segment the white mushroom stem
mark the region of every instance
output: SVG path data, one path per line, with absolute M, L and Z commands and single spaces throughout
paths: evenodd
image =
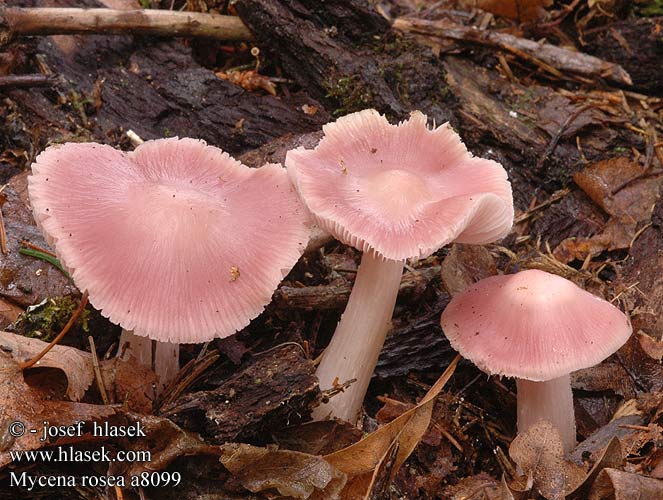
M 160 388 L 165 387 L 175 376 L 179 370 L 179 344 L 164 342 L 156 342 L 156 347 L 153 354 L 153 341 L 147 337 L 135 335 L 132 331 L 123 330 L 120 339 L 118 355 L 122 360 L 128 360 L 132 357 L 141 365 L 145 366 L 155 371 Z
M 524 432 L 539 421 L 544 420 L 548 421 L 559 430 L 565 452 L 569 452 L 575 448 L 576 442 L 576 431 L 572 392 L 569 374 L 543 382 L 535 382 L 517 378 L 517 424 L 519 433 Z
M 340 322 L 316 372 L 322 390 L 327 390 L 333 387 L 335 382 L 341 384 L 353 379 L 357 380 L 342 392 L 330 398 L 329 402 L 316 408 L 313 413 L 314 420 L 321 420 L 330 417 L 335 417 L 355 423 L 387 333 L 389 329 L 403 271 L 404 261 L 386 260 L 375 256 L 374 252 L 365 252 L 363 256 L 349 300 Z
M 132 357 L 141 365 L 152 367 L 152 340 L 146 337 L 136 335 L 130 330 L 123 329 L 120 338 L 118 352 L 118 357 L 126 362 Z
M 159 383 L 162 388 L 169 384 L 175 377 L 180 370 L 179 361 L 179 343 L 173 343 L 156 341 L 156 345 L 154 355 L 154 370 L 157 376 Z

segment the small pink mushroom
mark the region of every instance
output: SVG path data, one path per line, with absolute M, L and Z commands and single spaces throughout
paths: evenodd
M 29 192 L 35 219 L 80 290 L 88 290 L 90 303 L 113 322 L 136 335 L 152 339 L 175 344 L 175 354 L 179 343 L 201 342 L 230 335 L 244 327 L 265 308 L 280 281 L 296 262 L 304 248 L 308 237 L 307 216 L 284 169 L 278 165 L 267 165 L 259 169 L 250 169 L 232 158 L 226 153 L 199 140 L 173 138 L 145 142 L 129 154 L 96 143 L 71 143 L 50 147 L 38 156 L 29 179 Z M 163 373 L 177 369 L 177 356 L 167 348 L 165 365 L 157 369 Z M 148 341 L 146 358 L 151 360 L 151 346 Z
M 527 270 L 515 274 L 487 278 L 472 285 L 451 300 L 441 316 L 442 327 L 452 346 L 486 373 L 517 377 L 518 431 L 523 432 L 540 420 L 549 420 L 561 433 L 565 451 L 570 451 L 575 445 L 576 436 L 570 372 L 597 364 L 620 348 L 632 333 L 630 322 L 622 312 L 611 304 L 585 291 L 566 279 L 538 270 Z
M 348 305 L 317 371 L 322 389 L 329 389 L 335 380 L 343 382 L 356 378 L 355 383 L 315 411 L 314 416 L 319 419 L 329 415 L 355 422 L 392 317 L 405 259 L 425 257 L 449 242 L 488 243 L 506 235 L 512 226 L 513 206 L 510 185 L 505 171 L 497 162 L 473 157 L 448 124 L 428 130 L 426 116 L 415 111 L 408 121 L 393 126 L 375 110 L 365 110 L 344 117 L 323 127 L 325 136 L 314 150 L 297 149 L 287 152 L 286 165 L 304 202 L 318 225 L 341 241 L 364 251 L 361 264 Z

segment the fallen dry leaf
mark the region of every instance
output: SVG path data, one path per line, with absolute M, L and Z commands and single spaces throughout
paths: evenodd
M 10 451 L 34 450 L 46 445 L 57 444 L 49 441 L 42 442 L 40 431 L 43 427 L 43 422 L 48 421 L 50 425 L 72 425 L 78 421 L 99 421 L 116 412 L 113 407 L 67 402 L 42 400 L 40 393 L 26 384 L 18 364 L 10 354 L 0 348 L 0 400 L 2 404 L 0 408 L 0 469 L 11 462 Z M 25 427 L 25 434 L 19 437 L 11 436 L 10 427 L 13 422 L 19 422 Z M 35 429 L 35 434 L 29 431 Z
M 102 376 L 109 399 L 113 402 L 124 405 L 131 411 L 147 414 L 152 414 L 157 377 L 155 373 L 148 367 L 137 362 L 132 356 L 129 360 L 114 358 L 100 362 L 100 368 Z
M 477 475 L 468 476 L 461 479 L 455 484 L 447 486 L 441 493 L 442 498 L 449 500 L 466 500 L 470 499 L 475 500 L 513 500 L 513 495 L 506 489 L 508 495 L 501 494 L 502 486 L 499 481 L 484 472 Z
M 637 338 L 640 345 L 643 351 L 650 357 L 660 362 L 663 358 L 663 341 L 655 339 L 640 330 L 637 334 Z
M 600 207 L 610 215 L 620 217 L 629 217 L 636 221 L 646 220 L 651 214 L 654 204 L 657 199 L 658 189 L 661 183 L 660 175 L 644 175 L 643 168 L 638 162 L 633 161 L 626 157 L 621 156 L 598 162 L 573 176 L 574 182 Z
M 553 4 L 552 0 L 464 0 L 460 3 L 466 7 L 478 8 L 497 15 L 519 20 L 525 22 L 539 19 L 546 14 L 545 8 Z
M 117 417 L 120 421 L 120 425 L 128 425 L 139 421 L 146 436 L 138 440 L 123 439 L 123 445 L 125 449 L 131 449 L 140 450 L 149 449 L 151 453 L 151 461 L 146 463 L 138 462 L 131 463 L 127 470 L 121 470 L 127 466 L 119 462 L 112 462 L 118 469 L 128 476 L 137 475 L 145 471 L 154 471 L 163 470 L 178 457 L 196 455 L 221 455 L 220 447 L 207 444 L 199 437 L 182 429 L 171 421 L 165 418 L 156 416 L 127 413 Z
M 549 500 L 563 500 L 566 494 L 576 488 L 585 478 L 585 472 L 580 466 L 565 460 L 563 447 L 559 431 L 547 421 L 540 421 L 525 432 L 520 434 L 514 439 L 509 448 L 509 454 L 514 461 L 522 470 L 527 477 L 532 479 L 534 488 L 538 490 L 540 494 Z
M 248 490 L 254 493 L 275 489 L 282 495 L 298 499 L 307 499 L 328 500 L 337 499 L 346 482 L 346 475 L 331 465 L 321 457 L 288 450 L 279 450 L 275 447 L 262 448 L 244 444 L 222 444 L 220 461 L 240 482 Z
M 436 398 L 452 375 L 460 358 L 458 355 L 423 398 L 418 405 L 404 413 L 357 443 L 324 457 L 330 463 L 341 471 L 347 474 L 351 480 L 349 484 L 353 485 L 357 476 L 363 476 L 361 483 L 365 485 L 368 491 L 363 491 L 362 495 L 354 498 L 367 498 L 373 484 L 378 478 L 375 472 L 380 470 L 380 466 L 384 463 L 397 445 L 396 453 L 390 468 L 391 479 L 415 448 L 426 431 L 430 422 L 433 408 Z M 370 476 L 370 480 L 365 479 Z
M 287 428 L 274 434 L 273 438 L 280 448 L 316 455 L 326 455 L 346 447 L 360 440 L 362 435 L 361 431 L 348 422 L 340 420 L 326 420 L 313 422 Z
M 10 302 L 0 298 L 0 328 L 4 328 L 13 323 L 17 320 L 20 314 L 24 312 L 23 309 Z
M 449 294 L 453 297 L 461 292 L 468 286 L 480 280 L 497 274 L 497 269 L 494 259 L 488 250 L 484 246 L 464 244 L 453 244 L 448 254 L 442 263 L 441 270 L 442 283 Z
M 600 455 L 583 481 L 567 494 L 568 498 L 573 499 L 582 499 L 587 497 L 587 492 L 589 488 L 593 483 L 598 474 L 604 469 L 610 467 L 619 467 L 623 465 L 622 448 L 618 439 L 614 437 L 608 444 Z
M 639 500 L 661 500 L 663 497 L 663 480 L 646 477 L 639 474 L 624 472 L 619 470 L 607 468 L 601 471 L 594 483 L 589 496 L 589 500 L 630 500 L 636 498 Z
M 605 250 L 616 250 L 629 248 L 640 224 L 649 220 L 658 195 L 661 179 L 661 175 L 646 175 L 641 164 L 622 156 L 595 163 L 573 176 L 574 181 L 592 200 L 597 205 L 605 211 L 610 217 L 604 228 L 599 233 L 587 238 L 570 238 L 561 242 L 554 250 L 554 256 L 563 262 L 568 262 L 575 259 L 583 260 L 588 255 L 595 255 Z
M 34 368 L 55 368 L 64 372 L 68 381 L 66 394 L 71 401 L 79 401 L 95 379 L 90 354 L 72 347 L 57 345 L 36 364 Z M 0 331 L 0 346 L 4 347 L 6 352 L 10 353 L 14 360 L 18 363 L 31 359 L 43 350 L 49 344 L 40 340 L 25 337 L 8 332 Z

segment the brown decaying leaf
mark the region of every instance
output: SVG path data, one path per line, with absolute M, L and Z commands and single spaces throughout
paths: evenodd
M 589 500 L 630 500 L 636 498 L 639 500 L 659 500 L 663 498 L 663 480 L 646 477 L 639 474 L 624 472 L 619 470 L 607 468 L 601 471 L 593 485 L 592 489 L 589 496 Z
M 123 444 L 126 449 L 144 450 L 149 449 L 151 453 L 151 461 L 146 463 L 140 462 L 133 462 L 125 472 L 126 476 L 138 475 L 144 471 L 164 470 L 172 461 L 181 456 L 200 455 L 220 455 L 220 447 L 207 444 L 199 437 L 182 429 L 170 420 L 162 417 L 127 413 L 121 417 L 128 421 L 124 425 L 140 422 L 146 437 L 134 441 L 125 439 Z M 113 462 L 118 468 L 122 468 L 122 464 Z
M 571 491 L 567 495 L 569 499 L 581 499 L 586 498 L 588 489 L 593 483 L 598 474 L 604 469 L 608 467 L 621 467 L 623 463 L 622 449 L 618 438 L 613 438 L 607 445 L 586 476 L 584 480 Z
M 63 371 L 67 378 L 67 397 L 73 401 L 79 401 L 94 380 L 94 376 L 90 354 L 68 346 L 57 345 L 36 364 L 35 368 L 42 367 L 55 368 Z M 7 332 L 0 331 L 0 345 L 6 349 L 17 363 L 30 359 L 42 351 L 49 344 L 40 340 L 25 337 Z
M 443 284 L 447 291 L 452 297 L 460 293 L 468 286 L 480 280 L 497 274 L 497 269 L 494 259 L 490 253 L 485 247 L 478 245 L 453 244 L 448 254 L 442 263 L 441 270 L 441 276 Z
M 124 361 L 115 358 L 99 363 L 106 388 L 112 395 L 112 402 L 126 404 L 128 409 L 145 413 L 152 413 L 153 387 L 156 377 L 153 371 L 136 364 L 134 360 Z M 94 380 L 94 372 L 90 353 L 67 346 L 57 345 L 36 364 L 34 368 L 53 368 L 61 370 L 67 378 L 66 396 L 73 401 L 79 401 L 83 396 Z M 0 332 L 0 346 L 7 348 L 14 360 L 19 363 L 35 356 L 48 344 L 40 340 L 25 337 L 8 332 Z M 41 391 L 47 387 L 35 387 Z
M 279 450 L 275 447 L 262 448 L 249 445 L 232 443 L 221 446 L 221 462 L 240 482 L 248 490 L 255 493 L 275 489 L 282 495 L 298 499 L 307 499 L 326 500 L 337 499 L 346 482 L 346 475 L 320 457 L 288 450 Z
M 545 8 L 553 4 L 552 0 L 464 0 L 460 3 L 466 7 L 475 8 L 479 8 L 493 14 L 523 21 L 531 21 L 539 19 L 545 15 Z
M 663 341 L 655 339 L 640 330 L 637 334 L 637 338 L 640 345 L 643 351 L 650 357 L 655 360 L 660 361 L 663 359 Z
M 0 298 L 0 328 L 6 327 L 17 320 L 20 314 L 24 312 L 23 309 L 10 302 Z
M 305 424 L 287 428 L 274 434 L 273 438 L 280 448 L 316 455 L 326 455 L 346 447 L 360 440 L 362 436 L 361 431 L 348 422 L 340 420 L 327 420 L 323 421 L 310 422 Z
M 575 259 L 584 260 L 587 255 L 595 255 L 605 250 L 616 250 L 630 247 L 640 223 L 649 220 L 656 201 L 661 180 L 661 175 L 643 175 L 643 167 L 638 163 L 622 156 L 598 162 L 573 176 L 574 181 L 590 198 L 611 217 L 601 232 L 588 238 L 570 238 L 561 242 L 554 250 L 554 256 L 564 263 Z
M 558 430 L 547 421 L 540 421 L 525 432 L 518 435 L 511 444 L 509 450 L 510 456 L 520 467 L 527 477 L 533 479 L 533 484 L 540 494 L 549 500 L 563 500 L 566 494 L 576 488 L 585 478 L 585 472 L 581 467 L 564 459 L 564 452 L 562 442 Z
M 39 430 L 43 428 L 43 422 L 48 421 L 50 425 L 71 425 L 78 421 L 99 421 L 116 412 L 113 407 L 76 403 L 42 400 L 40 393 L 26 384 L 21 371 L 16 361 L 6 352 L 0 349 L 0 400 L 2 404 L 0 408 L 0 469 L 12 461 L 9 451 L 34 450 L 46 445 L 57 444 L 50 442 L 40 442 L 41 435 Z M 22 422 L 26 429 L 24 436 L 14 438 L 9 431 L 10 424 L 16 421 Z M 31 433 L 30 429 L 36 429 L 37 433 Z
M 501 482 L 483 472 L 479 474 L 462 478 L 455 484 L 446 487 L 439 496 L 448 500 L 514 500 L 513 496 L 508 489 L 504 481 Z
M 104 384 L 111 401 L 126 406 L 129 410 L 150 415 L 153 409 L 153 401 L 155 396 L 156 378 L 154 371 L 144 365 L 137 362 L 132 356 L 128 361 L 117 358 L 101 361 L 100 367 Z
M 436 398 L 452 375 L 460 358 L 458 355 L 422 399 L 419 404 L 357 443 L 324 457 L 331 464 L 348 475 L 351 479 L 350 483 L 356 496 L 358 490 L 363 489 L 354 484 L 357 476 L 363 476 L 360 484 L 365 485 L 367 491 L 362 490 L 361 495 L 353 498 L 370 498 L 372 485 L 379 479 L 382 464 L 389 462 L 390 473 L 388 477 L 392 478 L 415 448 L 426 431 L 430 422 L 433 408 Z M 390 453 L 394 450 L 397 445 L 395 456 L 391 460 Z M 344 492 L 344 498 L 349 498 Z

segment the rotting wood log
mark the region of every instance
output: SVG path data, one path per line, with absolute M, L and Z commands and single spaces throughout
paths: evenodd
M 238 13 L 263 48 L 270 51 L 273 58 L 280 62 L 286 74 L 309 92 L 315 98 L 336 108 L 336 114 L 344 114 L 369 107 L 373 107 L 393 118 L 404 119 L 414 109 L 422 109 L 439 124 L 451 118 L 450 104 L 445 102 L 449 97 L 444 84 L 444 72 L 440 62 L 428 48 L 407 37 L 400 36 L 391 31 L 389 23 L 377 13 L 368 0 L 334 0 L 322 2 L 315 0 L 303 0 L 296 2 L 281 0 L 238 0 L 235 4 Z
M 345 282 L 341 284 L 302 287 L 280 286 L 275 295 L 275 300 L 283 306 L 292 309 L 315 311 L 326 310 L 340 310 L 347 304 L 352 288 L 350 283 Z M 399 290 L 399 300 L 417 300 L 425 290 L 429 282 L 440 273 L 441 266 L 431 266 L 404 273 Z
M 215 443 L 220 443 L 238 440 L 266 437 L 265 429 L 282 428 L 302 420 L 319 401 L 320 393 L 312 361 L 305 358 L 301 349 L 291 344 L 287 344 L 254 356 L 243 369 L 214 389 L 185 394 L 168 407 L 162 409 L 162 415 L 167 416 L 184 428 L 201 433 Z
M 661 63 L 663 56 L 663 37 L 661 33 L 661 26 L 663 22 L 663 16 L 639 18 L 634 17 L 618 22 L 612 23 L 589 30 L 582 35 L 586 45 L 584 50 L 596 56 L 621 65 L 629 72 L 633 79 L 633 89 L 650 95 L 663 96 L 663 74 Z
M 232 16 L 225 16 L 203 13 L 145 9 L 127 10 L 71 8 L 11 8 L 0 8 L 0 35 L 0 45 L 6 43 L 16 36 L 65 34 L 122 34 L 194 37 L 204 37 L 230 41 L 237 40 L 251 40 L 251 34 L 239 18 Z
M 49 71 L 63 78 L 53 87 L 60 99 L 73 102 L 71 106 L 53 106 L 53 91 L 15 88 L 7 91 L 7 95 L 17 104 L 29 130 L 39 131 L 42 146 L 54 136 L 62 135 L 61 124 L 74 123 L 80 126 L 79 132 L 87 129 L 86 140 L 110 141 L 129 128 L 145 140 L 175 135 L 198 137 L 234 155 L 253 149 L 287 133 L 301 133 L 318 130 L 330 117 L 321 105 L 301 92 L 275 97 L 259 92 L 247 92 L 240 87 L 215 76 L 214 72 L 199 65 L 193 57 L 192 49 L 177 40 L 146 40 L 134 45 L 132 37 L 70 36 L 63 35 L 55 43 L 45 38 L 36 40 L 39 57 L 48 67 Z M 316 114 L 307 114 L 301 109 L 304 104 L 318 107 Z M 68 49 L 76 46 L 74 58 Z M 80 105 L 75 105 L 73 98 L 78 99 Z
M 374 378 L 385 379 L 405 375 L 412 371 L 421 371 L 431 369 L 439 369 L 449 363 L 456 354 L 442 331 L 440 323 L 440 316 L 450 298 L 446 293 L 439 291 L 437 299 L 429 306 L 431 310 L 422 316 L 418 315 L 412 318 L 402 318 L 394 322 L 393 328 L 387 336 L 374 373 Z
M 432 21 L 412 18 L 399 18 L 394 21 L 393 27 L 400 31 L 481 44 L 500 48 L 544 67 L 557 76 L 563 76 L 564 72 L 569 72 L 574 74 L 592 78 L 598 77 L 607 79 L 623 85 L 632 85 L 631 77 L 625 69 L 618 65 L 584 53 L 574 51 L 546 43 L 541 43 L 507 34 L 460 25 L 447 20 Z

